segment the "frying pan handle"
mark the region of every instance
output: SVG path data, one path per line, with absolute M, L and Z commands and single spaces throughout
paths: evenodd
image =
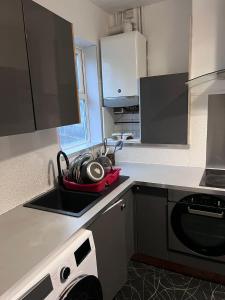
M 63 182 L 63 174 L 62 176 L 61 162 L 60 160 L 61 154 L 64 158 L 66 163 L 67 169 L 68 171 L 69 167 L 69 160 L 65 152 L 61 151 L 59 151 L 57 155 L 57 159 L 58 175 L 58 180 L 61 185 Z
M 103 144 L 104 148 L 104 154 L 102 155 L 106 155 L 107 149 L 107 138 L 104 138 Z

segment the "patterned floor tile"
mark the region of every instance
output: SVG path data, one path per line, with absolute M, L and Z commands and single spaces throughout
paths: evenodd
M 225 300 L 225 286 L 219 285 L 211 282 L 205 281 L 169 271 L 140 263 L 134 262 L 130 262 L 128 270 L 128 281 L 115 298 L 115 300 L 186 300 Z

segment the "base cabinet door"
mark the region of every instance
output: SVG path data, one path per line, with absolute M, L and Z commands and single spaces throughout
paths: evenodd
M 126 205 L 125 201 L 122 199 L 114 203 L 101 214 L 94 223 L 91 224 L 89 228 L 93 233 L 96 249 L 98 271 L 98 275 L 103 289 L 103 300 L 112 300 L 120 289 L 125 283 L 127 279 L 127 263 L 126 240 L 126 228 L 125 215 Z
M 138 186 L 134 188 L 135 212 L 135 221 L 136 239 L 136 243 L 137 253 L 163 259 L 167 259 L 167 196 L 167 190 L 165 189 Z

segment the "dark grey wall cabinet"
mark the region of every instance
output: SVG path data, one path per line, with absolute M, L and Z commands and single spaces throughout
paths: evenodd
M 187 144 L 188 140 L 188 88 L 185 83 L 188 79 L 188 73 L 182 73 L 178 74 L 174 74 L 141 78 L 140 83 L 141 118 L 141 143 L 158 144 Z
M 30 132 L 35 130 L 30 82 L 25 39 L 23 18 L 22 5 L 20 0 L 0 0 L 0 38 L 1 42 L 0 51 L 0 103 L 1 107 L 0 112 L 0 136 Z
M 0 0 L 0 36 L 1 40 L 0 55 L 0 136 L 30 132 L 37 130 L 77 123 L 79 122 L 79 113 L 77 91 L 76 86 L 74 52 L 73 43 L 72 25 L 70 23 L 30 0 Z
M 167 194 L 167 190 L 158 188 L 154 188 L 138 186 L 134 188 L 135 212 L 135 220 L 136 242 L 137 252 L 142 254 L 164 259 L 167 259 Z
M 22 0 L 24 12 L 25 27 L 27 38 L 27 43 L 33 99 L 36 125 L 37 130 L 73 124 L 79 122 L 79 111 L 76 90 L 75 65 L 72 32 L 72 24 L 44 8 L 31 0 Z
M 98 272 L 99 278 L 102 284 L 104 300 L 112 300 L 125 283 L 127 279 L 127 263 L 133 253 L 133 209 L 132 192 L 130 191 L 123 196 L 120 200 L 113 204 L 101 214 L 95 222 L 91 224 L 89 228 L 93 233 L 96 249 Z

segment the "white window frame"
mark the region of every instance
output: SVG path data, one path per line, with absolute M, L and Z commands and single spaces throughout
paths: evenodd
M 90 123 L 89 112 L 88 100 L 87 89 L 86 77 L 85 66 L 85 57 L 82 48 L 76 47 L 75 48 L 75 58 L 76 60 L 76 56 L 79 55 L 81 59 L 82 73 L 82 91 L 78 90 L 78 101 L 80 102 L 80 100 L 84 100 L 86 107 L 86 115 L 87 125 L 86 123 L 87 128 L 87 132 L 88 136 L 87 135 L 87 140 L 81 143 L 73 144 L 75 145 L 64 149 L 65 152 L 68 152 L 69 155 L 73 155 L 72 154 L 83 149 L 87 146 L 87 147 L 90 145 L 91 141 Z M 78 81 L 78 74 L 77 69 L 75 70 L 77 79 Z M 59 134 L 59 140 L 61 146 L 60 136 Z M 79 109 L 80 107 L 80 103 L 79 104 Z
M 85 60 L 84 53 L 82 49 L 83 48 L 76 47 L 75 50 L 75 55 L 79 55 L 81 59 L 82 71 L 82 85 L 83 89 L 81 93 L 78 89 L 78 93 L 79 103 L 81 99 L 85 101 L 87 117 L 87 122 L 86 127 L 87 125 L 88 138 L 86 142 L 79 145 L 83 145 L 90 144 L 91 141 L 90 126 L 89 109 L 88 104 L 87 85 L 86 73 L 85 68 Z
M 78 90 L 79 95 L 86 95 L 87 88 L 86 85 L 86 78 L 85 69 L 84 54 L 82 49 L 78 47 L 76 47 L 75 50 L 75 58 L 80 57 L 81 65 L 82 74 L 81 77 L 82 89 Z M 76 78 L 78 78 L 78 71 L 76 66 Z M 77 64 L 76 65 L 77 67 Z M 80 89 L 80 86 L 79 87 Z

